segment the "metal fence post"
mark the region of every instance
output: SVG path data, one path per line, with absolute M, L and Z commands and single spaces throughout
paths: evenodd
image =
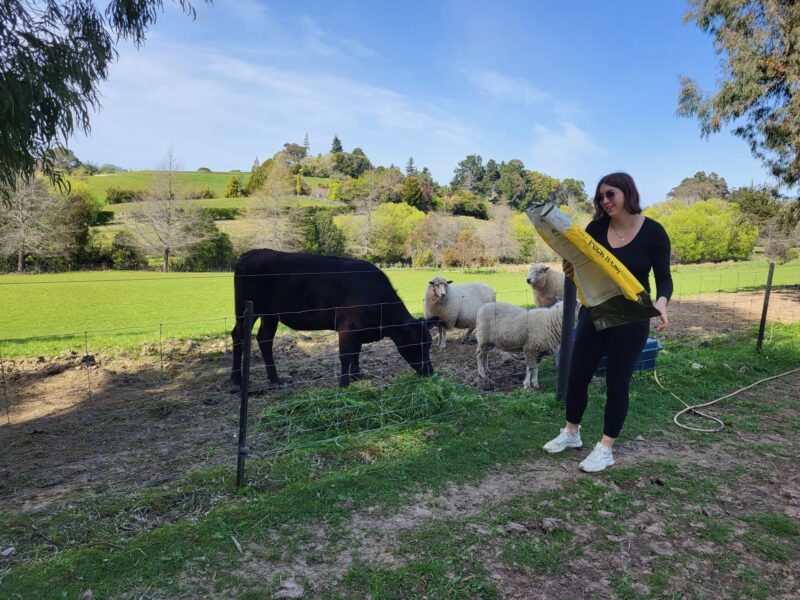
M 769 268 L 764 300 L 756 349 L 758 354 L 762 351 L 765 328 L 770 297 L 775 264 L 776 263 L 769 263 Z
M 569 277 L 565 277 L 563 307 L 563 315 L 561 335 L 561 342 L 558 360 L 558 375 L 556 397 L 559 402 L 564 402 L 566 393 L 570 362 L 573 344 L 573 339 L 572 334 L 574 326 L 576 299 L 576 288 L 574 283 Z
M 241 382 L 240 389 L 241 395 L 237 466 L 237 488 L 244 484 L 244 475 L 245 461 L 248 451 L 246 444 L 248 413 L 248 395 L 251 355 L 251 337 L 254 318 L 253 302 L 247 300 L 243 317 L 243 330 L 241 334 L 242 353 L 241 358 Z

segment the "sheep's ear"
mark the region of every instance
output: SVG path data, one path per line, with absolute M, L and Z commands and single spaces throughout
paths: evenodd
M 544 272 L 548 271 L 550 267 L 548 266 L 543 266 L 541 270 L 543 272 Z
M 432 279 L 430 282 L 429 280 L 429 285 L 434 285 L 434 281 Z
M 449 280 L 445 283 L 450 284 L 454 283 L 453 282 L 452 280 Z

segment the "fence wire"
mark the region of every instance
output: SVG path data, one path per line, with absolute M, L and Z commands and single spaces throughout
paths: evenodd
M 0 381 L 2 388 L 0 427 L 0 498 L 6 509 L 31 510 L 108 492 L 129 493 L 185 477 L 187 473 L 218 467 L 232 474 L 237 454 L 239 396 L 230 392 L 233 317 L 138 325 L 39 336 L 35 339 L 61 344 L 64 349 L 52 356 L 17 357 L 19 347 L 35 338 L 0 339 Z M 340 361 L 336 332 L 294 332 L 281 329 L 274 341 L 275 362 L 284 382 L 280 385 L 269 383 L 255 338 L 253 348 L 248 444 L 251 458 L 268 457 L 294 449 L 329 444 L 345 438 L 486 409 L 504 400 L 503 393 L 521 389 L 526 365 L 516 348 L 490 352 L 491 378 L 478 377 L 475 343 L 461 344 L 457 340 L 464 330 L 449 331 L 447 348 L 438 350 L 435 335 L 430 352 L 437 378 L 417 378 L 389 339 L 363 346 L 360 363 L 368 379 L 339 389 Z M 691 283 L 679 283 L 670 306 L 670 330 L 660 340 L 712 337 L 750 331 L 760 318 L 766 277 L 763 269 L 731 274 L 703 269 Z M 774 287 L 770 300 L 769 324 L 800 321 L 800 283 Z M 533 303 L 531 289 L 522 283 L 521 288 L 497 291 L 505 301 L 529 306 Z M 539 377 L 543 392 L 555 392 L 555 369 L 552 358 L 543 360 Z M 143 340 L 137 348 L 119 351 L 114 336 L 135 335 Z M 186 325 L 201 325 L 210 332 L 197 339 L 185 339 Z M 422 289 L 416 302 L 405 303 L 412 312 L 422 312 Z

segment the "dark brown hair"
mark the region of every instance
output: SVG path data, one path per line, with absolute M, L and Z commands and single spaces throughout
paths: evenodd
M 599 191 L 600 186 L 604 184 L 621 190 L 624 196 L 624 204 L 626 211 L 633 215 L 642 213 L 639 194 L 633 179 L 629 174 L 622 172 L 614 172 L 601 178 L 596 187 L 594 198 L 595 213 L 592 220 L 599 220 L 603 218 L 608 218 L 602 207 L 602 198 Z

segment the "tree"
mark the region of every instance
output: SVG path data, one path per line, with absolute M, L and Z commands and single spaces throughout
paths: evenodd
M 426 198 L 419 180 L 414 174 L 407 177 L 402 190 L 402 201 L 409 205 L 426 212 L 429 208 Z
M 81 162 L 71 149 L 58 146 L 53 149 L 52 156 L 53 167 L 58 170 L 71 174 L 83 164 Z
M 463 268 L 481 263 L 485 260 L 483 241 L 469 228 L 464 228 L 459 233 L 455 244 L 445 249 L 443 256 L 443 261 L 446 266 L 458 266 Z
M 301 251 L 319 254 L 337 256 L 343 256 L 345 252 L 345 235 L 334 223 L 335 210 L 317 207 L 308 207 L 294 212 L 292 219 L 299 232 Z
M 424 213 L 404 203 L 380 205 L 373 211 L 373 225 L 371 231 L 372 260 L 390 263 L 400 262 L 406 255 L 408 236 L 425 217 Z
M 303 145 L 305 152 L 304 156 L 310 156 L 310 145 L 308 132 L 306 132 L 304 138 Z
M 679 185 L 674 188 L 668 193 L 668 197 L 682 200 L 687 204 L 691 204 L 698 201 L 714 198 L 719 198 L 726 199 L 730 196 L 726 180 L 713 172 L 707 175 L 704 171 L 700 171 L 691 177 L 683 179 Z
M 287 210 L 285 198 L 292 195 L 294 187 L 288 164 L 284 156 L 279 152 L 271 159 L 267 161 L 260 167 L 263 182 L 255 194 L 254 211 L 259 219 L 263 219 L 264 227 L 259 228 L 255 236 L 256 245 L 277 249 L 288 250 L 294 243 L 297 234 L 291 230 L 286 215 Z
M 496 185 L 501 200 L 505 200 L 512 208 L 519 208 L 523 206 L 529 190 L 529 184 L 523 163 L 517 159 L 513 159 L 507 163 L 502 163 L 499 167 L 500 177 Z
M 417 170 L 415 166 L 413 156 L 408 159 L 405 170 L 407 176 L 415 175 L 417 174 Z
M 228 198 L 237 198 L 242 196 L 243 188 L 241 178 L 236 176 L 232 175 L 227 182 L 223 193 L 223 197 Z
M 209 222 L 200 209 L 191 206 L 182 207 L 177 199 L 178 189 L 176 182 L 176 175 L 180 164 L 171 147 L 160 163 L 154 186 L 149 195 L 149 199 L 138 203 L 127 215 L 126 223 L 142 249 L 163 257 L 163 271 L 169 271 L 169 261 L 171 257 L 184 256 L 196 245 L 211 238 Z
M 670 237 L 673 251 L 677 254 L 681 263 L 714 262 L 726 260 L 745 260 L 751 255 L 759 232 L 757 226 L 741 218 L 740 210 L 737 205 L 718 199 L 697 202 L 690 206 L 681 206 L 659 219 Z M 653 216 L 650 209 L 647 210 L 646 215 Z
M 343 147 L 337 135 L 335 135 L 333 139 L 331 149 L 331 153 L 339 153 L 343 152 Z
M 126 230 L 118 231 L 113 239 L 110 253 L 114 268 L 124 270 L 133 270 L 144 269 L 147 265 L 147 261 L 146 257 L 141 251 L 132 234 Z
M 523 210 L 527 209 L 532 203 L 538 203 L 548 201 L 552 195 L 558 190 L 560 183 L 558 179 L 536 171 L 531 171 L 527 173 L 528 187 L 528 192 L 525 199 L 519 208 Z
M 40 178 L 33 178 L 27 181 L 19 178 L 7 204 L 0 205 L 0 253 L 4 256 L 15 256 L 17 260 L 17 272 L 24 272 L 26 256 L 42 257 L 53 253 L 54 239 L 51 228 L 51 217 L 56 210 L 56 203 L 46 184 Z
M 489 204 L 484 200 L 472 192 L 467 191 L 463 191 L 446 199 L 445 204 L 446 208 L 456 216 L 468 216 L 483 220 L 488 220 L 489 216 Z
M 3 93 L 3 108 L 0 112 L 0 191 L 7 197 L 16 186 L 16 176 L 31 177 L 38 166 L 55 181 L 62 182 L 64 178 L 57 165 L 56 146 L 58 140 L 68 140 L 75 131 L 89 132 L 90 127 L 90 111 L 98 107 L 98 87 L 107 77 L 110 64 L 117 56 L 115 46 L 122 40 L 132 40 L 137 48 L 143 44 L 147 33 L 163 9 L 164 0 L 111 0 L 102 15 L 92 2 L 81 0 L 34 2 L 27 0 L 4 0 L 0 5 L 0 45 L 2 56 L 0 63 L 0 80 Z M 194 10 L 188 0 L 175 0 L 185 14 L 194 17 Z
M 560 184 L 555 193 L 556 204 L 567 206 L 576 211 L 580 210 L 587 211 L 592 211 L 592 203 L 588 201 L 588 197 L 584 183 L 585 182 L 571 178 L 565 178 Z
M 719 89 L 714 94 L 704 93 L 693 79 L 682 76 L 678 114 L 699 119 L 703 137 L 717 132 L 726 124 L 734 125 L 733 133 L 749 142 L 752 153 L 769 167 L 774 175 L 790 186 L 800 181 L 800 39 L 800 3 L 786 0 L 690 0 L 690 8 L 685 17 L 685 22 L 694 21 L 700 29 L 714 37 L 716 53 L 723 57 Z
M 454 176 L 451 182 L 451 187 L 454 191 L 463 190 L 474 192 L 478 191 L 486 172 L 485 168 L 482 163 L 482 157 L 479 155 L 468 155 L 464 160 L 460 161 L 454 171 Z

